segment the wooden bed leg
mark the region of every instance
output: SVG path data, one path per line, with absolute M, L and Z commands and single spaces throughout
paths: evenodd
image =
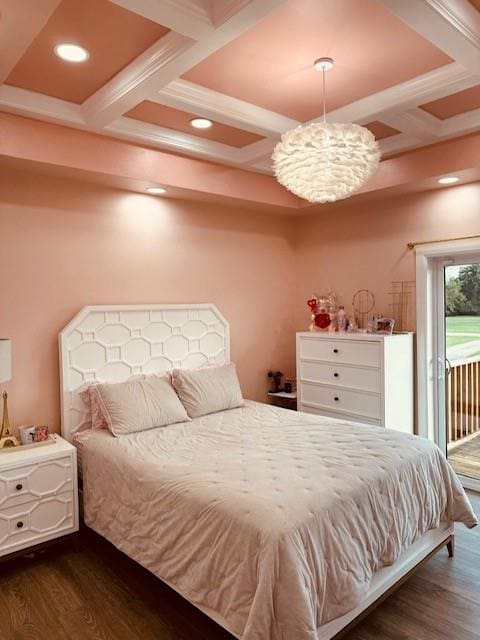
M 451 535 L 451 536 L 448 542 L 447 541 L 447 546 L 448 554 L 450 558 L 454 557 L 454 535 Z

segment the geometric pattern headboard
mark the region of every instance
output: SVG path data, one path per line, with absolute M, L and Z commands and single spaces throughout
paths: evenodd
M 229 324 L 213 304 L 184 304 L 154 305 L 113 305 L 84 307 L 59 334 L 61 397 L 62 436 L 70 441 L 76 432 L 90 427 L 90 416 L 78 392 L 90 382 L 121 382 L 136 374 L 160 372 L 176 367 L 195 368 L 203 365 L 229 363 L 230 356 Z

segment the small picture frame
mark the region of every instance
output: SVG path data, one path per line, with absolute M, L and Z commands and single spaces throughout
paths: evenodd
M 373 333 L 383 335 L 392 335 L 395 322 L 395 320 L 391 318 L 380 317 L 373 320 Z

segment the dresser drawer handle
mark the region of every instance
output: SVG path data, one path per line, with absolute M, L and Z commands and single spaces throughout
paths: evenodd
M 338 402 L 339 401 L 339 397 L 337 396 L 335 396 L 334 399 L 335 402 Z
M 335 378 L 339 377 L 339 374 L 336 372 L 333 374 Z
M 16 489 L 17 491 L 21 491 L 23 489 L 23 485 L 19 483 L 19 484 L 16 485 Z
M 18 521 L 16 525 L 18 529 L 19 529 L 23 528 L 24 524 L 22 521 Z
M 333 353 L 337 354 L 338 353 L 338 349 L 336 348 L 334 348 L 333 351 Z

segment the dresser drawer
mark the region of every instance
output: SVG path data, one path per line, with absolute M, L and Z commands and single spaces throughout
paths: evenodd
M 0 555 L 5 555 L 22 548 L 32 546 L 51 538 L 74 532 L 77 528 L 75 515 L 76 510 L 73 490 L 57 495 L 19 505 L 3 508 L 0 512 Z
M 299 376 L 301 381 L 335 385 L 379 393 L 381 392 L 381 373 L 380 369 L 366 368 L 321 362 L 307 361 L 300 361 L 299 366 Z
M 354 415 L 363 416 L 373 419 L 381 419 L 381 398 L 380 394 L 365 393 L 358 391 L 346 390 L 338 388 L 302 382 L 300 390 L 300 403 L 311 404 L 318 407 L 341 413 L 356 414 Z
M 58 458 L 42 461 L 32 464 L 17 466 L 13 468 L 0 470 L 0 504 L 1 514 L 5 509 L 69 491 L 73 491 L 74 487 L 75 470 L 73 469 L 72 458 L 69 454 Z
M 375 367 L 380 367 L 381 361 L 381 350 L 378 342 L 358 341 L 346 339 L 340 340 L 321 338 L 302 338 L 300 341 L 300 360 L 307 359 L 321 360 L 331 362 L 347 363 Z
M 377 426 L 382 426 L 380 419 L 370 418 L 363 416 L 358 416 L 351 414 L 346 414 L 335 411 L 330 411 L 323 408 L 318 408 L 305 405 L 298 409 L 303 412 L 344 421 L 355 422 Z

